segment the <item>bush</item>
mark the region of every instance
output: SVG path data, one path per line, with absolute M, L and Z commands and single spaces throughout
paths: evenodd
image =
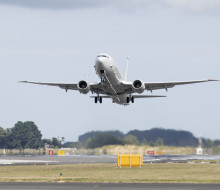
M 107 145 L 121 145 L 123 144 L 121 139 L 120 138 L 110 134 L 106 133 L 100 133 L 102 134 L 97 134 L 97 135 L 93 137 L 88 139 L 86 143 L 86 148 L 94 148 L 101 147 Z

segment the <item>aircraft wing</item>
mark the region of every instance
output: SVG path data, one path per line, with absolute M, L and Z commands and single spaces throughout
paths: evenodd
M 21 81 L 19 82 L 26 83 L 34 84 L 43 85 L 52 86 L 56 86 L 63 89 L 67 90 L 71 89 L 69 90 L 77 90 L 77 83 L 68 83 L 70 84 L 64 83 L 50 83 L 36 82 L 25 81 Z
M 184 85 L 189 84 L 200 83 L 214 81 L 218 81 L 216 80 L 209 79 L 207 80 L 203 80 L 191 81 L 187 81 L 171 82 L 150 82 L 144 83 L 145 87 L 145 89 L 149 91 L 161 89 L 165 89 L 167 90 L 168 88 L 172 88 L 177 85 Z
M 62 89 L 65 89 L 66 91 L 69 90 L 78 90 L 78 86 L 77 88 L 78 83 L 47 83 L 41 82 L 25 81 L 21 81 L 19 82 L 26 83 L 41 85 L 52 86 L 56 86 Z M 93 92 L 102 92 L 103 90 L 100 84 L 101 83 L 92 83 L 94 84 L 90 84 L 90 90 Z

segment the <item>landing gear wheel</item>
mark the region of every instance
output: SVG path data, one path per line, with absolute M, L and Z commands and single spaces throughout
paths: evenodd
M 97 103 L 98 99 L 97 97 L 93 98 L 95 99 L 95 103 Z
M 128 97 L 127 96 L 126 102 L 129 103 L 130 102 L 130 98 Z
M 99 100 L 100 103 L 102 103 L 102 97 L 100 97 Z
M 131 102 L 134 103 L 134 97 L 131 97 Z

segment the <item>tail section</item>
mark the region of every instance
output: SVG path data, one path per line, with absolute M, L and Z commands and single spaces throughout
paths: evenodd
M 124 78 L 124 81 L 127 81 L 128 69 L 129 62 L 129 58 L 127 56 L 127 64 Z

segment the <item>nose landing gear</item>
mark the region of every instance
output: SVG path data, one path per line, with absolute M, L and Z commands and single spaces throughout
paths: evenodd
M 105 74 L 106 76 L 105 71 L 106 70 L 100 70 L 101 78 L 101 82 L 104 82 L 105 80 Z

